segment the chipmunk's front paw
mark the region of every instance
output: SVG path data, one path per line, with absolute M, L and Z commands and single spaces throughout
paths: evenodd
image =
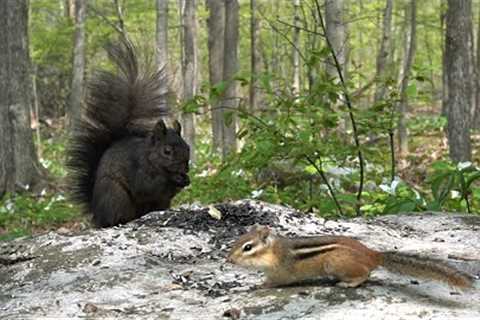
M 265 281 L 264 283 L 256 285 L 253 288 L 254 290 L 269 289 L 276 287 L 276 286 L 273 282 Z
M 343 288 L 352 288 L 357 287 L 364 283 L 366 279 L 367 278 L 357 278 L 359 279 L 354 279 L 350 281 L 341 281 L 336 283 L 336 286 Z

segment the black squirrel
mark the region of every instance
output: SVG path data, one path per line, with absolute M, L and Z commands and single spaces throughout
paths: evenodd
M 169 208 L 172 199 L 179 191 L 190 183 L 188 175 L 189 165 L 189 147 L 182 137 L 180 124 L 176 121 L 172 128 L 167 128 L 161 117 L 168 114 L 167 99 L 167 92 L 160 89 L 165 85 L 166 78 L 163 71 L 139 65 L 135 48 L 128 40 L 106 46 L 107 55 L 117 71 L 99 70 L 88 84 L 88 94 L 83 117 L 75 123 L 70 145 L 67 151 L 67 163 L 71 199 L 82 206 L 84 210 L 93 214 L 93 220 L 97 227 L 107 227 L 125 223 L 142 216 L 149 212 Z M 148 124 L 153 118 L 156 122 L 153 126 Z

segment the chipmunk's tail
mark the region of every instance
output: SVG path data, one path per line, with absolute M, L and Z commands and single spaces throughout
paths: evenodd
M 407 275 L 419 278 L 435 280 L 444 282 L 453 287 L 469 289 L 473 287 L 474 277 L 449 265 L 445 262 L 441 260 L 409 254 L 394 252 L 383 252 L 383 263 L 380 264 L 391 272 Z

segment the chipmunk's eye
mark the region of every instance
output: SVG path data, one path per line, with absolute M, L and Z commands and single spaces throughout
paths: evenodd
M 243 251 L 246 252 L 247 252 L 251 250 L 252 249 L 252 245 L 249 243 L 245 245 L 244 244 Z

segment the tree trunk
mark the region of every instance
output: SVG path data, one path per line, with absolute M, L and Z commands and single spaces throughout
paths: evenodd
M 317 23 L 318 19 L 318 14 L 316 10 L 312 8 L 310 13 L 313 19 L 313 24 L 309 27 L 313 32 L 306 33 L 307 39 L 307 44 L 306 46 L 310 52 L 315 52 L 319 50 L 319 31 L 318 33 L 319 24 Z M 314 88 L 315 79 L 317 78 L 318 74 L 318 63 L 312 64 L 308 63 L 306 66 L 306 74 L 308 81 L 308 87 L 310 94 Z
M 340 78 L 339 72 L 341 73 L 345 83 L 347 82 L 347 49 L 346 26 L 344 20 L 344 0 L 337 0 L 333 1 L 329 0 L 325 0 L 325 28 L 326 36 L 329 40 L 332 49 L 340 67 L 340 72 L 336 67 L 332 54 L 327 60 L 326 70 L 328 77 L 335 80 Z M 341 129 L 346 133 L 349 129 L 351 124 L 348 113 L 345 113 L 341 122 Z M 341 94 L 341 100 L 345 100 L 345 96 Z
M 82 0 L 75 0 L 75 33 L 74 40 L 73 63 L 73 70 L 71 90 L 69 105 L 69 111 L 67 115 L 68 123 L 71 129 L 75 122 L 81 118 L 82 102 L 84 95 L 84 85 L 85 63 L 85 48 L 86 44 L 85 33 L 86 8 L 87 6 L 86 1 Z
M 13 130 L 11 120 L 10 103 L 9 99 L 10 83 L 10 57 L 8 41 L 11 31 L 7 29 L 9 20 L 10 10 L 8 1 L 1 1 L 0 4 L 0 34 L 0 150 L 3 150 L 0 153 L 0 198 L 7 192 L 13 192 L 15 188 L 14 146 Z
M 183 100 L 186 101 L 193 99 L 197 92 L 197 85 L 198 81 L 197 72 L 197 33 L 196 35 L 197 25 L 195 12 L 196 10 L 196 0 L 183 0 L 181 8 L 182 14 L 183 36 L 182 68 L 183 80 Z M 195 161 L 195 119 L 193 113 L 183 113 L 182 116 L 183 135 L 190 147 L 190 158 L 193 164 Z
M 260 23 L 256 13 L 257 9 L 257 0 L 250 0 L 251 19 L 250 22 L 251 50 L 250 59 L 251 57 L 251 78 L 249 92 L 249 99 L 251 110 L 255 111 L 259 110 L 260 106 L 260 95 L 258 89 L 258 83 L 257 79 L 262 69 L 262 61 L 259 43 L 260 33 Z
M 208 34 L 209 76 L 209 81 L 211 86 L 215 86 L 222 82 L 223 78 L 224 45 L 225 21 L 225 5 L 223 1 L 211 0 L 206 0 L 206 5 L 209 11 L 209 15 L 207 21 Z M 220 152 L 222 148 L 224 119 L 223 110 L 219 108 L 220 106 L 220 99 L 215 99 L 211 102 L 213 149 L 216 152 Z
M 471 31 L 472 26 L 471 17 L 471 0 L 448 0 L 448 7 L 446 17 L 445 60 L 446 73 L 448 85 L 447 92 L 447 102 L 446 111 L 448 120 L 447 133 L 450 157 L 454 162 L 465 161 L 471 160 L 470 121 L 470 114 L 472 106 L 472 76 L 470 68 L 472 64 L 470 52 L 471 40 Z
M 474 84 L 476 90 L 474 90 L 475 96 L 475 106 L 473 114 L 473 121 L 472 128 L 479 129 L 480 129 L 480 19 L 479 21 L 477 31 L 477 38 L 476 59 L 475 70 L 476 78 Z M 480 9 L 479 11 L 479 19 L 480 17 Z
M 31 94 L 32 87 L 30 73 L 29 43 L 28 34 L 28 2 L 23 0 L 15 1 L 0 1 L 0 16 L 2 20 L 0 35 L 0 62 L 1 66 L 0 77 L 1 112 L 0 121 L 0 146 L 2 150 L 0 158 L 0 194 L 9 191 L 14 191 L 15 187 L 19 187 L 24 190 L 29 189 L 40 181 L 40 173 L 38 169 L 38 160 L 34 148 L 32 132 L 30 128 Z
M 442 116 L 447 117 L 448 93 L 447 94 L 448 86 L 448 78 L 446 72 L 447 68 L 446 67 L 446 56 L 445 52 L 446 43 L 445 38 L 446 30 L 445 26 L 446 22 L 446 11 L 448 7 L 447 0 L 441 0 L 440 24 L 442 49 L 442 110 L 441 112 Z
M 406 27 L 404 51 L 404 58 L 402 68 L 400 72 L 400 101 L 398 107 L 398 111 L 399 117 L 397 127 L 398 149 L 400 157 L 404 157 L 408 152 L 408 140 L 406 122 L 406 115 L 408 108 L 408 98 L 407 91 L 411 69 L 415 55 L 416 47 L 416 0 L 411 0 L 409 4 L 407 5 L 405 13 L 405 23 Z
M 325 0 L 325 19 L 326 35 L 329 40 L 341 67 L 344 78 L 346 74 L 346 28 L 343 19 L 343 5 L 344 0 L 337 0 L 333 1 L 329 0 Z M 338 78 L 338 73 L 335 67 L 335 65 L 331 58 L 327 61 L 327 65 L 326 69 L 329 76 L 334 78 Z
M 168 4 L 169 0 L 156 0 L 156 60 L 158 68 L 168 68 Z
M 388 62 L 390 61 L 389 57 L 391 49 L 391 41 L 392 43 L 391 34 L 392 15 L 393 7 L 393 0 L 386 0 L 386 4 L 383 15 L 382 37 L 376 63 L 376 88 L 374 96 L 374 103 L 377 103 L 385 98 L 386 88 L 386 82 L 389 75 L 389 71 Z
M 286 68 L 279 68 L 280 64 L 281 50 L 280 44 L 279 33 L 271 27 L 271 33 L 270 35 L 273 40 L 273 46 L 271 49 L 271 63 L 270 74 L 275 75 L 277 72 L 277 70 L 283 70 Z M 279 18 L 280 6 L 279 1 L 273 0 L 272 4 L 275 18 Z M 272 82 L 273 82 L 272 87 L 274 92 L 278 93 L 281 91 L 280 88 L 279 81 L 273 77 Z
M 74 19 L 75 17 L 75 0 L 64 0 L 64 16 L 68 18 Z
M 295 27 L 293 33 L 293 76 L 292 91 L 294 95 L 298 95 L 300 91 L 300 58 L 299 54 L 300 46 L 300 15 L 299 17 L 300 0 L 293 0 L 294 10 L 294 25 Z
M 223 76 L 223 80 L 227 86 L 223 96 L 222 107 L 225 108 L 225 118 L 223 130 L 223 137 L 222 154 L 224 159 L 230 153 L 235 152 L 237 147 L 236 136 L 236 110 L 238 106 L 237 87 L 237 82 L 233 79 L 238 71 L 238 57 L 239 23 L 239 7 L 238 0 L 225 0 L 225 22 L 224 45 Z

